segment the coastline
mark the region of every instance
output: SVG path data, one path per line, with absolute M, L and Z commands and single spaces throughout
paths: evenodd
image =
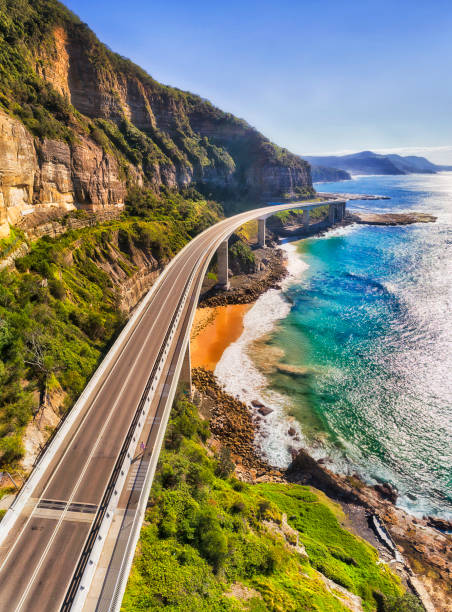
M 234 283 L 229 291 L 210 290 L 204 294 L 197 311 L 192 336 L 192 356 L 193 366 L 213 371 L 219 383 L 230 394 L 246 403 L 253 414 L 256 425 L 256 444 L 265 460 L 281 469 L 285 469 L 298 451 L 307 447 L 314 459 L 325 460 L 322 444 L 308 444 L 303 434 L 301 423 L 292 414 L 296 409 L 287 395 L 282 395 L 269 388 L 267 376 L 278 371 L 291 376 L 310 375 L 308 369 L 284 364 L 284 353 L 275 347 L 269 347 L 266 341 L 279 321 L 287 316 L 291 306 L 282 292 L 292 283 L 299 281 L 308 265 L 297 255 L 297 244 L 305 238 L 340 235 L 356 230 L 362 225 L 409 225 L 413 223 L 435 222 L 436 217 L 414 212 L 401 214 L 389 213 L 371 215 L 353 212 L 348 214 L 344 220 L 330 227 L 320 227 L 318 223 L 306 230 L 290 223 L 271 231 L 279 243 L 272 240 L 272 248 L 265 247 L 267 267 L 267 272 L 236 276 L 231 279 Z M 330 456 L 329 465 L 335 464 L 335 472 L 339 474 L 350 473 L 351 466 L 341 454 Z
M 307 266 L 296 254 L 297 248 L 293 242 L 286 241 L 280 246 L 285 259 L 285 276 L 278 288 L 273 287 L 261 293 L 245 316 L 243 334 L 233 343 L 226 348 L 214 372 L 219 384 L 223 386 L 226 392 L 247 404 L 255 422 L 255 442 L 263 458 L 272 465 L 282 469 L 288 466 L 294 453 L 305 445 L 300 423 L 293 417 L 289 416 L 288 397 L 269 389 L 266 368 L 272 363 L 278 363 L 283 355 L 276 351 L 272 351 L 264 342 L 279 320 L 283 319 L 289 314 L 291 306 L 284 296 L 282 291 L 302 275 Z
M 255 342 L 265 336 L 278 319 L 285 316 L 290 305 L 283 299 L 280 286 L 263 288 L 247 309 L 237 315 L 234 331 L 225 338 L 223 356 L 208 368 L 215 375 L 203 376 L 202 359 L 197 362 L 198 370 L 194 383 L 200 396 L 217 402 L 217 409 L 222 414 L 212 433 L 224 444 L 230 445 L 238 409 L 239 425 L 231 447 L 238 477 L 249 482 L 281 481 L 303 483 L 317 488 L 342 505 L 352 530 L 376 547 L 382 560 L 392 564 L 402 578 L 421 598 L 426 610 L 447 610 L 452 574 L 452 556 L 447 552 L 451 537 L 445 533 L 452 527 L 448 522 L 429 517 L 417 518 L 396 505 L 397 492 L 388 485 L 368 485 L 356 474 L 346 476 L 332 472 L 303 450 L 303 438 L 297 423 L 292 424 L 288 415 L 283 413 L 282 426 L 272 401 L 272 410 L 265 405 L 265 380 L 262 386 L 263 396 L 258 393 L 255 379 L 253 389 L 248 393 L 246 388 L 250 382 L 250 374 L 238 357 L 239 353 L 246 358 L 247 350 L 255 350 Z M 269 430 L 281 444 L 287 443 L 286 465 L 275 463 L 269 455 Z M 376 516 L 387 531 L 395 544 L 391 551 L 370 526 L 371 516 Z M 223 317 L 228 306 L 219 306 L 203 316 L 208 322 L 203 329 L 207 337 L 215 328 L 216 316 Z M 283 245 L 288 268 L 282 284 L 291 283 L 290 251 L 303 236 L 295 236 Z M 246 323 L 252 316 L 261 324 L 254 339 L 250 337 Z M 274 312 L 265 319 L 270 303 L 280 299 L 279 313 Z M 356 221 L 350 220 L 331 230 L 341 232 Z M 246 330 L 237 336 L 239 328 Z M 248 348 L 243 351 L 243 344 L 248 344 Z M 293 276 L 301 274 L 299 268 Z M 400 220 L 405 224 L 412 221 Z M 250 431 L 253 440 L 250 445 Z M 243 418 L 247 424 L 243 428 Z
M 281 470 L 265 461 L 256 447 L 255 438 L 259 425 L 247 404 L 225 392 L 212 372 L 201 368 L 193 369 L 194 399 L 202 416 L 210 421 L 210 447 L 218 451 L 225 446 L 229 450 L 236 478 L 247 483 L 265 483 L 302 484 L 324 494 L 325 498 L 339 504 L 344 512 L 344 527 L 370 544 L 377 550 L 379 562 L 387 564 L 398 574 L 404 585 L 417 595 L 427 612 L 449 612 L 448 603 L 451 597 L 452 557 L 450 546 L 451 535 L 442 532 L 432 519 L 418 519 L 395 505 L 395 492 L 387 485 L 368 486 L 356 475 L 344 476 L 333 473 L 302 449 L 294 458 L 287 470 Z

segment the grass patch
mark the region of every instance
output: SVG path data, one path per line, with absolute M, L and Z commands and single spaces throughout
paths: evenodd
M 384 605 L 403 596 L 399 579 L 384 566 L 376 564 L 377 554 L 373 548 L 344 529 L 339 523 L 340 513 L 316 491 L 300 485 L 270 484 L 249 485 L 236 480 L 231 474 L 229 454 L 223 451 L 214 455 L 206 450 L 205 441 L 208 435 L 208 424 L 199 418 L 196 407 L 185 398 L 179 398 L 173 408 L 133 566 L 122 606 L 123 611 L 158 610 L 165 607 L 173 611 L 234 611 L 238 610 L 269 611 L 343 611 L 348 608 L 328 590 L 319 575 L 318 570 L 363 598 L 364 610 L 377 610 L 376 592 L 380 594 Z M 263 521 L 270 521 L 279 526 L 284 513 L 296 530 L 310 557 L 301 556 L 285 538 L 266 528 Z M 246 601 L 237 599 L 228 592 L 233 584 L 238 582 L 260 594 Z

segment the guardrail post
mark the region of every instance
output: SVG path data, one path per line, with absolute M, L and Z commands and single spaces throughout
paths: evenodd
M 265 238 L 266 230 L 266 221 L 265 217 L 258 219 L 258 246 L 262 248 L 266 246 Z
M 220 245 L 217 252 L 218 283 L 220 285 L 225 289 L 229 289 L 229 278 L 228 274 L 229 270 L 228 261 L 228 239 L 225 239 Z

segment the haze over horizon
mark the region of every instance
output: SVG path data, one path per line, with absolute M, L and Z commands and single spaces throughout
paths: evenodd
M 232 0 L 226 5 L 199 0 L 191 2 L 131 0 L 126 4 L 117 0 L 68 0 L 66 4 L 98 34 L 99 38 L 113 49 L 140 65 L 159 81 L 203 96 L 224 110 L 244 118 L 276 143 L 302 155 L 315 155 L 372 150 L 424 155 L 436 163 L 452 163 L 452 124 L 450 117 L 452 90 L 448 60 L 451 48 L 452 11 L 448 1 L 438 0 L 433 5 L 425 0 L 392 2 L 384 0 L 377 5 L 369 0 L 338 3 L 328 0 L 300 3 L 284 0 L 277 4 L 266 0 Z

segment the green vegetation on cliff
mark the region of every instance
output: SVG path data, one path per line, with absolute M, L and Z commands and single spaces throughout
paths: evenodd
M 33 52 L 39 45 L 50 46 L 53 27 L 62 21 L 75 24 L 79 21 L 70 11 L 57 2 L 37 0 L 32 4 L 26 0 L 0 0 L 0 107 L 20 119 L 36 136 L 69 140 L 74 138 L 73 127 L 77 114 L 65 98 L 54 89 L 51 84 L 39 77 L 33 67 L 36 60 L 33 56 Z
M 118 220 L 75 231 L 71 230 L 57 238 L 43 237 L 32 244 L 29 253 L 16 261 L 16 269 L 0 271 L 0 465 L 14 466 L 23 454 L 23 430 L 43 403 L 55 404 L 54 397 L 58 398 L 55 408 L 62 414 L 69 409 L 81 392 L 125 320 L 121 307 L 121 286 L 138 271 L 142 271 L 144 261 L 156 274 L 190 238 L 219 219 L 220 209 L 215 203 L 203 200 L 194 192 L 187 193 L 185 197 L 178 193 L 167 192 L 158 198 L 153 192 L 132 190 L 129 195 L 128 212 Z
M 255 256 L 248 243 L 239 237 L 234 235 L 230 241 L 232 243 L 229 247 L 230 267 L 234 273 L 244 274 L 249 274 L 255 272 L 256 265 Z
M 303 486 L 271 483 L 250 485 L 238 481 L 231 475 L 233 466 L 225 449 L 216 455 L 207 449 L 208 425 L 198 417 L 196 407 L 185 398 L 180 398 L 173 408 L 133 566 L 123 604 L 123 611 L 160 610 L 203 612 L 251 610 L 255 612 L 336 611 L 347 610 L 348 595 L 341 587 L 362 598 L 363 610 L 393 611 L 403 609 L 401 602 L 406 601 L 399 581 L 384 564 L 378 564 L 377 551 L 341 526 L 342 513 L 339 507 L 317 491 Z
M 37 139 L 65 140 L 72 148 L 82 139 L 88 139 L 116 158 L 122 172 L 122 179 L 128 186 L 142 182 L 156 189 L 162 184 L 173 188 L 194 184 L 208 196 L 223 200 L 286 194 L 312 195 L 312 187 L 308 164 L 297 156 L 272 143 L 244 121 L 220 110 L 199 96 L 160 84 L 131 61 L 114 53 L 97 39 L 96 35 L 70 11 L 56 0 L 0 0 L 0 109 L 21 121 Z

